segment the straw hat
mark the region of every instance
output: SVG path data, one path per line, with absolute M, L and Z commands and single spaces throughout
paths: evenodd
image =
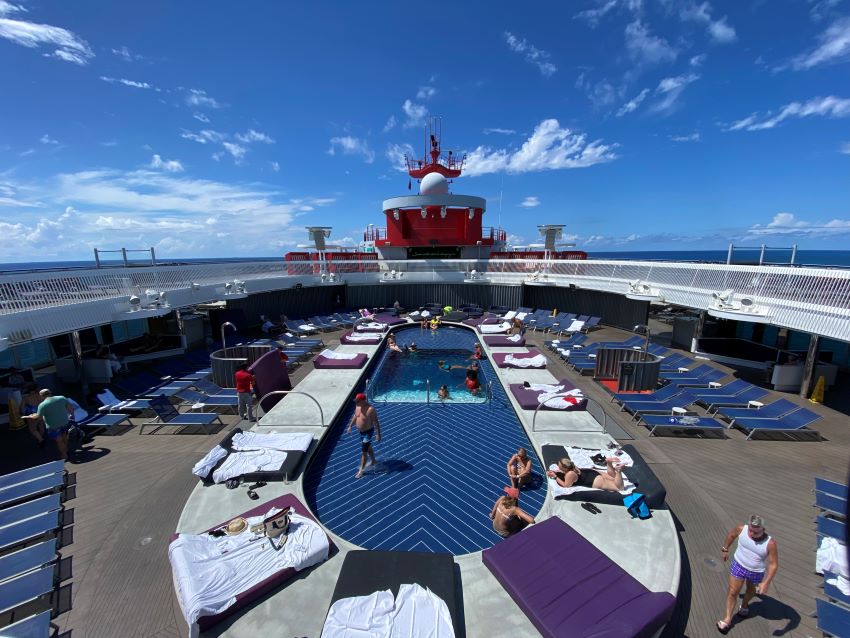
M 225 533 L 228 535 L 235 535 L 239 534 L 244 531 L 247 527 L 247 520 L 242 517 L 237 517 L 228 523 L 225 528 Z

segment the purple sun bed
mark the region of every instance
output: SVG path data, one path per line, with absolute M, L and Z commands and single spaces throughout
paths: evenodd
M 526 342 L 523 336 L 517 341 L 510 341 L 506 335 L 490 335 L 482 337 L 483 342 L 492 347 L 525 347 Z
M 519 366 L 515 366 L 507 363 L 505 363 L 505 358 L 510 355 L 517 359 L 529 359 L 542 354 L 537 348 L 529 350 L 527 353 L 495 353 L 491 354 L 491 358 L 496 365 L 501 368 L 519 368 Z M 526 369 L 542 369 L 546 367 L 545 362 L 543 365 L 530 367 Z
M 359 335 L 368 336 L 369 339 L 352 340 L 350 337 L 352 335 L 352 331 L 347 331 L 340 336 L 340 343 L 354 345 L 362 344 L 367 345 L 375 345 L 379 344 L 382 338 L 381 334 L 377 333 L 371 333 L 368 331 L 363 331 L 358 333 Z
M 207 630 L 225 618 L 239 611 L 277 587 L 293 578 L 299 572 L 293 566 L 281 570 L 250 588 L 236 595 L 235 603 L 219 614 L 199 617 L 197 623 L 201 632 Z M 263 515 L 273 507 L 284 509 L 292 506 L 294 513 L 318 523 L 307 508 L 293 494 L 287 494 L 266 502 L 238 515 L 244 518 Z M 235 516 L 208 529 L 204 533 L 224 527 Z M 180 534 L 171 534 L 170 542 L 176 540 Z M 329 548 L 334 548 L 332 540 L 328 538 Z
M 484 324 L 497 324 L 502 322 L 498 318 L 494 317 L 482 317 L 480 318 L 471 318 L 463 320 L 461 323 L 468 326 L 475 327 Z
M 561 519 L 552 518 L 530 527 L 484 551 L 481 559 L 542 635 L 546 637 L 583 636 L 648 638 L 668 622 L 676 602 L 675 596 L 667 592 L 651 592 Z
M 318 355 L 314 358 L 313 362 L 315 369 L 355 369 L 362 368 L 369 357 L 364 353 L 359 353 L 352 359 L 333 359 Z
M 373 316 L 373 320 L 377 322 L 385 324 L 390 326 L 403 324 L 408 323 L 406 319 L 396 316 L 391 313 L 379 313 Z
M 521 384 L 510 384 L 509 387 L 512 393 L 520 405 L 523 409 L 532 410 L 536 409 L 538 405 L 538 396 L 544 392 L 530 389 Z M 586 409 L 587 399 L 583 398 L 576 404 L 561 410 L 543 405 L 539 408 L 542 410 L 561 411 L 569 411 L 582 410 Z M 564 379 L 551 383 L 551 385 L 564 386 L 561 392 L 565 392 L 576 389 L 576 386 L 568 380 Z

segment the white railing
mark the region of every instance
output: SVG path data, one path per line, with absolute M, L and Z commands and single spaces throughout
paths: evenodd
M 769 313 L 769 323 L 850 342 L 850 270 L 825 268 L 778 266 L 749 266 L 682 262 L 507 260 L 413 260 L 368 262 L 344 261 L 320 262 L 242 262 L 40 272 L 0 274 L 0 337 L 11 337 L 13 342 L 27 341 L 115 320 L 115 314 L 129 311 L 129 298 L 150 289 L 166 293 L 173 308 L 227 297 L 225 285 L 235 280 L 245 283 L 248 294 L 289 288 L 294 285 L 313 286 L 344 282 L 352 286 L 373 285 L 379 281 L 412 284 L 429 281 L 462 283 L 473 268 L 485 283 L 519 285 L 525 282 L 625 294 L 635 279 L 656 289 L 665 302 L 705 310 L 714 302 L 712 293 L 728 290 L 751 297 Z M 327 273 L 335 274 L 332 282 Z

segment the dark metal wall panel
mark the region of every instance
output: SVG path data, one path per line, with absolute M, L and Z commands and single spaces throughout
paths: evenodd
M 565 288 L 553 286 L 534 286 L 524 285 L 522 305 L 538 309 L 542 308 L 550 310 L 556 309 L 560 312 L 570 312 L 583 315 L 600 316 L 602 324 L 631 330 L 636 324 L 645 324 L 648 319 L 649 302 L 632 300 L 618 294 L 575 288 Z
M 252 294 L 246 299 L 228 301 L 228 309 L 241 309 L 244 313 L 249 326 L 260 325 L 259 315 L 265 314 L 276 321 L 281 313 L 291 318 L 305 318 L 312 315 L 323 314 L 354 306 L 346 302 L 346 284 L 339 285 L 325 285 L 312 287 L 292 288 L 264 293 Z
M 522 294 L 521 286 L 508 286 L 481 284 L 469 284 L 428 282 L 430 283 L 383 283 L 367 286 L 351 286 L 348 290 L 348 306 L 353 307 L 390 307 L 397 300 L 404 308 L 415 309 L 427 303 L 437 303 L 444 306 L 450 305 L 456 308 L 466 304 L 477 304 L 486 309 L 494 305 L 503 305 L 513 308 L 518 307 Z

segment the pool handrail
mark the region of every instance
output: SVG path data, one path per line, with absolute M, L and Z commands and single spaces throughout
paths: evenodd
M 426 404 L 430 405 L 430 378 L 426 378 Z
M 594 405 L 601 411 L 603 418 L 601 424 L 605 433 L 608 433 L 607 426 L 607 414 L 602 406 L 595 400 L 588 397 L 584 397 L 587 403 L 587 406 Z M 538 412 L 545 402 L 539 402 L 535 410 L 532 422 L 532 431 L 536 431 L 536 418 Z M 546 401 L 560 397 L 575 396 L 569 393 L 556 393 L 549 397 Z M 598 419 L 595 414 L 591 414 L 594 418 Z M 549 431 L 560 431 L 558 430 L 546 430 Z M 562 431 L 572 431 L 570 430 L 559 430 Z
M 257 408 L 258 414 L 261 409 L 264 415 L 269 414 L 262 408 L 262 401 L 271 396 L 295 394 L 298 394 L 306 396 L 312 400 L 318 407 L 320 414 L 320 427 L 325 427 L 323 412 L 321 405 L 312 395 L 306 392 L 295 390 L 277 390 L 266 393 L 259 399 Z M 305 424 L 282 424 L 273 426 L 274 427 L 293 425 L 297 427 L 304 427 Z

